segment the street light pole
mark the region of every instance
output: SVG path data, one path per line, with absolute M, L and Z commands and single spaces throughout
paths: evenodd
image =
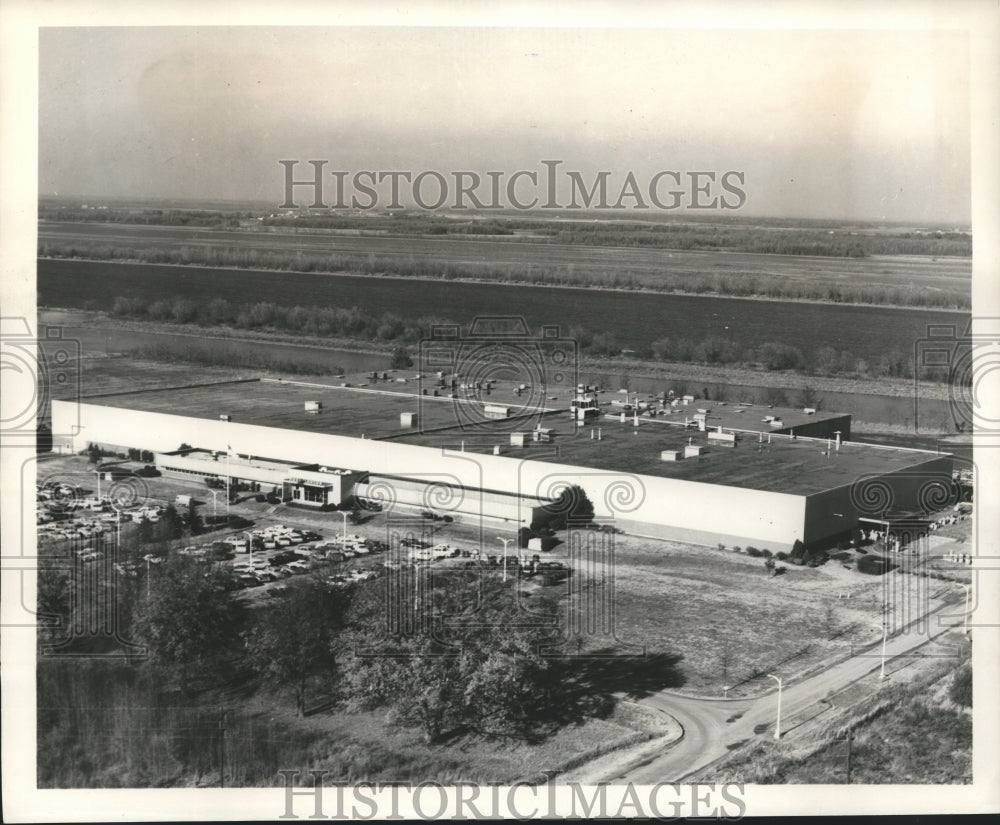
M 253 569 L 253 538 L 252 534 L 248 531 L 242 531 L 242 534 L 247 537 L 248 544 L 249 560 L 251 572 Z
M 882 639 L 881 668 L 879 680 L 884 680 L 886 677 L 885 669 L 886 659 L 886 647 L 888 631 L 888 626 L 883 618 Z
M 769 678 L 774 679 L 778 685 L 778 701 L 776 727 L 774 737 L 776 740 L 781 738 L 781 711 L 782 689 L 783 680 L 780 678 L 771 674 L 767 674 Z
M 497 537 L 497 540 L 503 543 L 504 547 L 503 576 L 503 582 L 507 582 L 507 561 L 508 545 L 513 539 Z
M 342 516 L 343 524 L 343 532 L 342 545 L 346 550 L 347 540 L 347 520 L 348 516 L 346 511 L 341 510 L 340 515 Z

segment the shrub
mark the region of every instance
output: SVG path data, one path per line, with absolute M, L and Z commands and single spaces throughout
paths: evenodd
M 783 561 L 788 559 L 788 555 L 785 551 L 780 551 L 773 556 L 779 561 Z
M 973 702 L 972 683 L 972 669 L 970 665 L 965 665 L 954 675 L 949 691 L 949 697 L 952 702 L 962 707 L 972 707 Z
M 746 549 L 747 554 L 752 557 L 760 557 L 764 554 L 757 548 L 749 545 Z
M 399 369 L 411 367 L 413 363 L 408 351 L 405 347 L 397 347 L 392 351 L 390 364 L 392 369 Z
M 894 569 L 897 566 L 884 557 L 870 555 L 859 559 L 857 563 L 857 571 L 870 575 L 882 575 Z

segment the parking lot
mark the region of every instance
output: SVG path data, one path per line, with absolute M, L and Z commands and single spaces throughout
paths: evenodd
M 212 501 L 211 492 L 203 484 L 168 478 L 135 476 L 129 461 L 117 464 L 118 480 L 101 479 L 99 494 L 97 472 L 84 456 L 53 456 L 42 462 L 35 490 L 39 543 L 57 548 L 69 547 L 83 562 L 97 561 L 115 547 L 114 536 L 120 531 L 123 553 L 115 552 L 115 568 L 123 575 L 137 576 L 174 554 L 210 563 L 226 564 L 234 571 L 233 588 L 246 591 L 245 597 L 256 601 L 258 594 L 277 595 L 285 591 L 289 578 L 306 574 L 318 575 L 333 589 L 376 577 L 391 569 L 420 566 L 461 567 L 475 566 L 500 572 L 505 564 L 501 537 L 483 533 L 478 525 L 449 523 L 413 514 L 405 518 L 416 527 L 400 542 L 396 522 L 389 523 L 385 513 L 364 512 L 355 524 L 347 525 L 344 512 L 318 512 L 258 501 L 254 495 L 240 496 L 232 506 Z M 127 550 L 135 547 L 140 523 L 158 524 L 171 504 L 184 516 L 189 499 L 206 520 L 206 531 L 196 536 L 157 543 L 156 552 L 140 556 Z M 511 545 L 506 561 L 509 574 L 532 578 L 541 573 L 546 580 L 566 577 L 556 571 L 566 567 L 557 551 L 542 560 Z M 233 530 L 226 517 L 244 519 L 245 527 Z

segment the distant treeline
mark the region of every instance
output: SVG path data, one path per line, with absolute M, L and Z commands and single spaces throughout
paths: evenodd
M 223 212 L 181 209 L 40 208 L 39 217 L 48 220 L 234 228 L 251 219 L 256 225 L 283 229 L 376 230 L 390 234 L 411 235 L 483 235 L 510 236 L 520 229 L 531 233 L 537 240 L 580 245 L 666 248 L 680 250 L 725 250 L 733 252 L 859 258 L 875 255 L 912 255 L 942 257 L 971 257 L 973 240 L 969 233 L 950 230 L 928 231 L 868 231 L 856 224 L 781 226 L 755 221 L 752 226 L 731 222 L 668 221 L 658 222 L 531 220 L 498 217 L 485 220 L 459 220 L 430 214 L 406 213 L 387 215 L 318 214 L 309 212 L 289 212 L 277 215 L 248 211 Z
M 196 364 L 203 366 L 220 366 L 246 369 L 271 371 L 287 375 L 313 375 L 321 368 L 315 360 L 304 361 L 276 356 L 235 343 L 225 342 L 195 342 L 183 338 L 132 348 L 125 353 L 132 357 L 170 363 Z M 342 374 L 345 368 L 336 364 L 322 365 L 324 373 Z
M 662 292 L 840 303 L 954 309 L 968 309 L 971 305 L 971 292 L 962 289 L 930 291 L 870 284 L 841 285 L 789 280 L 783 276 L 740 273 L 681 272 L 665 269 L 653 274 L 616 271 L 579 271 L 571 265 L 505 265 L 465 262 L 459 265 L 428 259 L 400 260 L 394 257 L 374 255 L 337 255 L 215 246 L 180 246 L 173 249 L 137 248 L 76 241 L 72 244 L 39 244 L 39 257 L 143 262 L 161 264 L 264 269 L 282 271 L 330 273 L 338 272 L 458 280 L 466 279 L 493 282 L 612 289 L 650 290 Z
M 39 218 L 43 220 L 63 221 L 68 222 L 115 223 L 145 225 L 235 228 L 240 226 L 240 221 L 252 219 L 255 215 L 249 211 L 241 212 L 222 212 L 181 209 L 114 209 L 98 207 L 78 208 L 64 208 L 39 207 Z
M 288 332 L 318 337 L 341 338 L 414 346 L 425 337 L 432 324 L 455 323 L 449 319 L 424 317 L 413 319 L 390 313 L 374 314 L 358 307 L 343 308 L 283 306 L 268 302 L 238 304 L 219 298 L 204 302 L 187 298 L 157 299 L 117 296 L 107 308 L 119 318 L 211 326 L 225 326 L 239 329 Z M 663 338 L 625 349 L 613 333 L 596 331 L 577 326 L 568 330 L 568 337 L 576 342 L 581 356 L 609 358 L 625 357 L 654 362 L 739 366 L 770 371 L 789 371 L 828 376 L 913 378 L 914 353 L 896 349 L 883 353 L 875 363 L 862 359 L 850 351 L 823 346 L 810 353 L 788 344 L 768 342 L 750 348 L 716 336 L 698 340 L 681 337 Z M 223 342 L 202 348 L 166 346 L 135 352 L 152 358 L 303 373 L 316 369 L 314 364 L 293 365 L 289 359 L 270 359 L 258 354 L 244 353 L 236 346 L 229 351 Z M 921 379 L 931 381 L 948 381 L 947 367 L 923 369 Z
M 660 247 L 681 250 L 720 250 L 749 253 L 812 256 L 861 258 L 873 255 L 917 255 L 941 257 L 950 256 L 969 257 L 972 253 L 972 235 L 958 232 L 939 232 L 923 234 L 913 232 L 887 233 L 868 233 L 853 230 L 797 229 L 679 224 L 648 224 L 560 223 L 557 230 L 551 233 L 553 239 L 559 242 L 607 246 Z

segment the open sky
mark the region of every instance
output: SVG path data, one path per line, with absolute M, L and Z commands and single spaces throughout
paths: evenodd
M 599 170 L 611 170 L 614 193 L 629 170 L 642 182 L 661 170 L 744 171 L 747 202 L 739 214 L 966 223 L 970 218 L 969 48 L 964 32 L 821 30 L 437 28 L 152 27 L 148 28 L 53 28 L 40 31 L 39 194 L 103 197 L 261 200 L 278 205 L 283 197 L 282 159 L 327 159 L 330 170 L 542 171 L 540 161 L 555 159 L 589 179 Z

